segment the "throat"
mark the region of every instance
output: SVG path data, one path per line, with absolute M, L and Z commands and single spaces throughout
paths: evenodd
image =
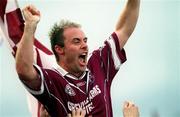
M 80 72 L 82 73 L 71 73 L 69 74 L 77 79 L 77 80 L 82 79 L 82 77 L 84 73 L 85 72 Z
M 69 74 L 73 76 L 78 80 L 78 79 L 82 79 L 85 75 L 86 74 L 86 70 L 85 69 L 79 70 L 81 69 L 76 70 L 78 69 L 74 70 L 74 69 L 70 71 L 69 70 Z

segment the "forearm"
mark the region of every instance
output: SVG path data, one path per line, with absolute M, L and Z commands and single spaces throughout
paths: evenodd
M 33 46 L 34 40 L 33 38 L 35 30 L 35 26 L 33 26 L 30 24 L 26 23 L 24 30 L 24 33 L 18 46 L 16 57 L 16 67 L 18 74 L 24 76 L 22 80 L 31 80 L 27 78 L 30 78 L 34 76 L 32 75 L 35 74 L 31 72 L 34 72 L 33 64 Z
M 129 36 L 130 36 L 134 29 L 136 25 L 139 14 L 140 0 L 128 0 L 124 9 L 123 10 L 123 11 L 120 17 L 116 26 L 116 30 L 118 30 L 122 29 L 124 32 L 125 33 Z
M 121 14 L 119 19 L 118 20 L 115 31 L 119 39 L 120 50 L 121 49 L 122 49 L 129 38 L 134 30 L 134 29 L 136 25 L 139 14 L 140 0 L 128 0 L 126 5 Z
M 26 82 L 27 84 L 31 84 L 33 81 L 33 88 L 35 85 L 35 87 L 39 85 L 39 81 L 37 77 L 37 73 L 34 67 L 33 66 L 33 58 L 34 52 L 33 54 L 34 35 L 37 25 L 40 19 L 40 13 L 33 5 L 29 5 L 22 10 L 25 18 L 25 26 L 23 35 L 19 44 L 18 43 L 18 47 L 16 55 L 16 69 L 19 76 L 21 80 L 27 81 Z

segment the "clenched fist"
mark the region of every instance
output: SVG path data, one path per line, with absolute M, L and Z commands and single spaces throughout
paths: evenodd
M 24 7 L 22 11 L 25 19 L 25 25 L 27 25 L 31 27 L 36 27 L 38 23 L 40 20 L 40 11 L 36 9 L 33 5 L 29 5 L 25 7 L 25 9 Z

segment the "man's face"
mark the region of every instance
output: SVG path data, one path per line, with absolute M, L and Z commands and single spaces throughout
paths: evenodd
M 76 28 L 72 27 L 73 28 L 68 28 L 64 30 L 64 38 L 65 36 L 64 43 L 64 61 L 65 69 L 72 74 L 78 76 L 84 72 L 86 68 L 87 64 L 88 47 L 87 44 L 87 38 L 84 33 L 80 28 Z

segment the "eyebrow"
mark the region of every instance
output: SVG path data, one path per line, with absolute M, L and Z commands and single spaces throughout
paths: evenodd
M 73 38 L 73 40 L 76 39 L 81 39 L 79 38 L 75 38 L 77 37 Z M 83 37 L 83 41 L 85 39 L 89 39 L 86 37 L 84 39 Z

